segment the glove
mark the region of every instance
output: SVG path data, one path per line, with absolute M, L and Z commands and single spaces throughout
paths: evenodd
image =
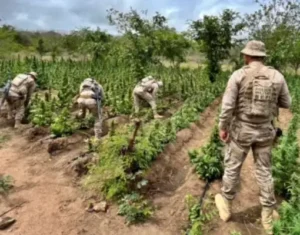
M 24 104 L 25 106 L 25 108 L 27 108 L 29 104 L 29 100 L 26 100 Z
M 276 128 L 276 137 L 278 138 L 282 136 L 283 134 L 283 132 L 281 128 Z
M 149 88 L 148 90 L 147 88 L 147 92 L 152 94 L 154 89 L 153 88 Z

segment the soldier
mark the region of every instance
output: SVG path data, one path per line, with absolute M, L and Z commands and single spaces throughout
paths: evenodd
M 151 76 L 149 76 L 141 80 L 135 87 L 133 91 L 134 103 L 135 109 L 135 113 L 138 113 L 140 108 L 140 104 L 141 100 L 145 100 L 151 107 L 153 111 L 154 117 L 156 119 L 163 118 L 157 113 L 156 104 L 156 95 L 160 87 L 164 86 L 163 85 L 162 81 L 157 81 Z
M 80 94 L 78 99 L 77 100 L 78 105 L 81 110 L 78 116 L 82 118 L 86 117 L 86 112 L 87 110 L 94 115 L 96 119 L 94 127 L 95 136 L 98 140 L 99 139 L 101 138 L 102 130 L 102 122 L 100 102 L 104 101 L 104 94 L 103 87 L 92 78 L 87 78 L 81 83 L 80 88 Z
M 7 99 L 8 111 L 7 119 L 10 120 L 15 119 L 15 123 L 14 127 L 19 129 L 20 125 L 25 113 L 25 109 L 26 109 L 30 101 L 32 95 L 36 87 L 37 72 L 31 72 L 27 74 L 19 74 L 12 80 Z
M 268 234 L 273 234 L 272 229 L 273 210 L 276 203 L 271 167 L 271 152 L 272 146 L 276 133 L 275 129 L 271 123 L 276 115 L 278 108 L 289 108 L 291 104 L 291 99 L 287 85 L 283 75 L 273 68 L 265 66 L 263 62 L 266 55 L 266 51 L 264 43 L 259 41 L 250 41 L 242 51 L 246 65 L 242 68 L 234 72 L 228 82 L 226 90 L 223 99 L 219 123 L 220 135 L 221 140 L 227 143 L 227 149 L 225 157 L 225 170 L 223 178 L 222 194 L 217 194 L 215 198 L 216 203 L 221 219 L 226 222 L 231 218 L 231 204 L 236 194 L 237 186 L 242 165 L 251 147 L 253 152 L 256 169 L 256 177 L 260 190 L 260 202 L 262 205 L 262 225 Z

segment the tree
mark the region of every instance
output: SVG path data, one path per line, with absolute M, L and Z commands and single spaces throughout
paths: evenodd
M 23 46 L 28 47 L 32 45 L 32 42 L 30 37 L 28 33 L 24 32 L 16 32 L 15 39 L 15 41 L 19 44 Z
M 122 39 L 127 44 L 124 44 L 126 56 L 124 56 L 132 68 L 134 75 L 138 80 L 144 76 L 148 65 L 153 64 L 160 63 L 159 58 L 162 57 L 174 63 L 179 63 L 185 60 L 184 56 L 186 51 L 190 46 L 189 40 L 182 35 L 177 33 L 176 30 L 167 26 L 167 19 L 158 12 L 151 18 L 146 18 L 146 12 L 139 13 L 132 9 L 127 13 L 122 13 L 110 8 L 108 12 L 108 18 L 111 24 L 117 26 L 118 31 L 124 35 Z
M 300 36 L 293 41 L 292 41 L 290 45 L 291 45 L 289 52 L 287 55 L 287 62 L 291 64 L 295 72 L 296 75 L 300 67 Z
M 40 40 L 39 38 L 38 45 L 36 48 L 36 49 L 40 55 L 42 57 L 45 53 L 46 52 L 44 44 L 44 40 L 41 38 Z
M 185 56 L 188 50 L 191 46 L 191 42 L 181 34 L 177 33 L 175 29 L 164 29 L 162 30 L 158 30 L 154 32 L 155 39 L 154 44 L 156 45 L 154 53 L 154 55 L 163 57 L 164 58 L 170 61 L 174 64 L 178 64 L 185 61 Z
M 206 56 L 208 61 L 208 65 L 207 67 L 209 75 L 210 81 L 214 83 L 216 76 L 221 70 L 220 66 L 220 62 L 228 57 L 230 50 L 234 44 L 234 37 L 244 28 L 244 24 L 237 21 L 239 17 L 238 13 L 227 9 L 219 17 L 213 16 L 204 16 L 204 18 L 200 20 L 194 21 L 191 24 L 191 30 L 194 39 L 199 43 L 201 52 L 204 52 Z
M 78 50 L 83 42 L 84 39 L 81 33 L 81 31 L 74 31 L 69 34 L 64 36 L 63 40 L 62 45 L 70 54 Z
M 249 39 L 256 39 L 264 42 L 268 51 L 268 63 L 278 69 L 287 63 L 287 58 L 293 47 L 290 47 L 289 42 L 292 42 L 296 38 L 295 36 L 300 28 L 300 0 L 256 0 L 256 2 L 260 7 L 258 10 L 251 14 L 246 14 L 245 19 L 246 28 L 249 35 Z
M 111 8 L 108 12 L 108 18 L 111 25 L 115 25 L 120 33 L 124 34 L 124 42 L 126 42 L 124 51 L 127 55 L 123 57 L 130 63 L 132 74 L 138 80 L 145 76 L 146 71 L 146 67 L 150 64 L 159 62 L 155 56 L 155 52 L 156 48 L 155 43 L 155 38 L 154 31 L 157 30 L 162 29 L 166 27 L 166 18 L 158 13 L 151 18 L 150 20 L 142 18 L 142 17 L 137 11 L 132 9 L 126 13 L 122 13 Z M 142 13 L 146 16 L 146 11 Z
M 100 30 L 98 27 L 96 31 L 93 31 L 87 28 L 86 28 L 81 31 L 81 32 L 83 39 L 83 41 L 81 45 L 81 49 L 86 52 L 92 54 L 94 60 L 102 60 L 106 57 L 109 52 L 111 48 L 112 36 L 105 32 Z

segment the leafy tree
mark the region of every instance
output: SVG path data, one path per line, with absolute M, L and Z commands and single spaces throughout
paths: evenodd
M 234 44 L 234 37 L 243 29 L 244 25 L 240 22 L 236 23 L 239 17 L 239 14 L 231 10 L 226 9 L 220 17 L 214 16 L 204 16 L 204 18 L 200 20 L 194 21 L 191 24 L 191 29 L 194 39 L 201 45 L 200 50 L 205 53 L 208 61 L 208 69 L 210 81 L 214 83 L 216 76 L 220 71 L 220 62 L 225 59 L 228 58 L 230 50 Z
M 93 31 L 87 28 L 86 28 L 81 31 L 81 32 L 83 39 L 83 41 L 81 45 L 81 49 L 86 52 L 92 54 L 94 60 L 103 60 L 105 57 L 109 52 L 111 48 L 111 46 L 112 36 L 107 33 L 100 30 L 98 27 L 96 31 Z
M 162 30 L 157 30 L 155 33 L 155 38 L 156 36 L 155 43 L 156 47 L 155 53 L 157 56 L 161 56 L 170 61 L 174 64 L 175 63 L 179 64 L 180 62 L 184 62 L 185 60 L 185 56 L 187 51 L 191 46 L 191 45 L 190 41 L 181 34 L 179 34 L 173 29 L 164 29 Z
M 82 43 L 84 38 L 82 36 L 80 31 L 74 31 L 64 37 L 63 39 L 62 46 L 69 52 L 67 53 L 72 53 L 79 49 Z
M 288 62 L 287 57 L 294 47 L 290 47 L 289 42 L 292 42 L 300 28 L 300 0 L 256 0 L 256 2 L 260 7 L 258 10 L 251 14 L 246 14 L 245 19 L 246 28 L 249 35 L 250 39 L 257 39 L 265 42 L 268 52 L 268 63 L 278 69 L 284 66 Z
M 300 41 L 299 36 L 294 40 L 292 41 L 290 45 L 290 49 L 288 53 L 287 54 L 287 62 L 290 63 L 293 68 L 295 72 L 296 75 L 300 67 Z
M 29 35 L 23 32 L 16 32 L 15 39 L 15 41 L 19 44 L 23 46 L 28 47 L 32 45 L 32 41 Z
M 111 24 L 117 26 L 118 31 L 124 35 L 122 40 L 127 43 L 122 45 L 125 49 L 126 56 L 124 57 L 131 65 L 134 76 L 138 79 L 145 75 L 147 66 L 152 63 L 159 63 L 159 57 L 169 60 L 174 63 L 178 63 L 184 61 L 184 55 L 186 51 L 190 46 L 189 40 L 182 35 L 177 33 L 175 30 L 167 26 L 167 19 L 159 13 L 157 13 L 149 19 L 146 18 L 146 13 L 139 14 L 137 11 L 133 10 L 127 13 L 122 13 L 111 8 L 108 12 L 108 18 Z

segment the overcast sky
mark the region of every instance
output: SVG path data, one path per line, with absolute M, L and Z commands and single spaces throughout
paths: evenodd
M 127 11 L 131 8 L 139 10 L 148 10 L 148 14 L 150 15 L 158 11 L 169 19 L 169 24 L 180 31 L 186 29 L 186 24 L 187 20 L 193 20 L 198 19 L 205 15 L 217 14 L 221 13 L 223 9 L 228 8 L 242 12 L 253 12 L 257 6 L 253 0 L 0 0 L 0 19 L 2 19 L 2 23 L 10 24 L 20 29 L 29 30 L 54 30 L 62 32 L 66 32 L 84 27 L 96 28 L 98 26 L 102 29 L 112 33 L 116 30 L 110 27 L 106 18 L 106 9 L 113 8 L 122 11 Z

